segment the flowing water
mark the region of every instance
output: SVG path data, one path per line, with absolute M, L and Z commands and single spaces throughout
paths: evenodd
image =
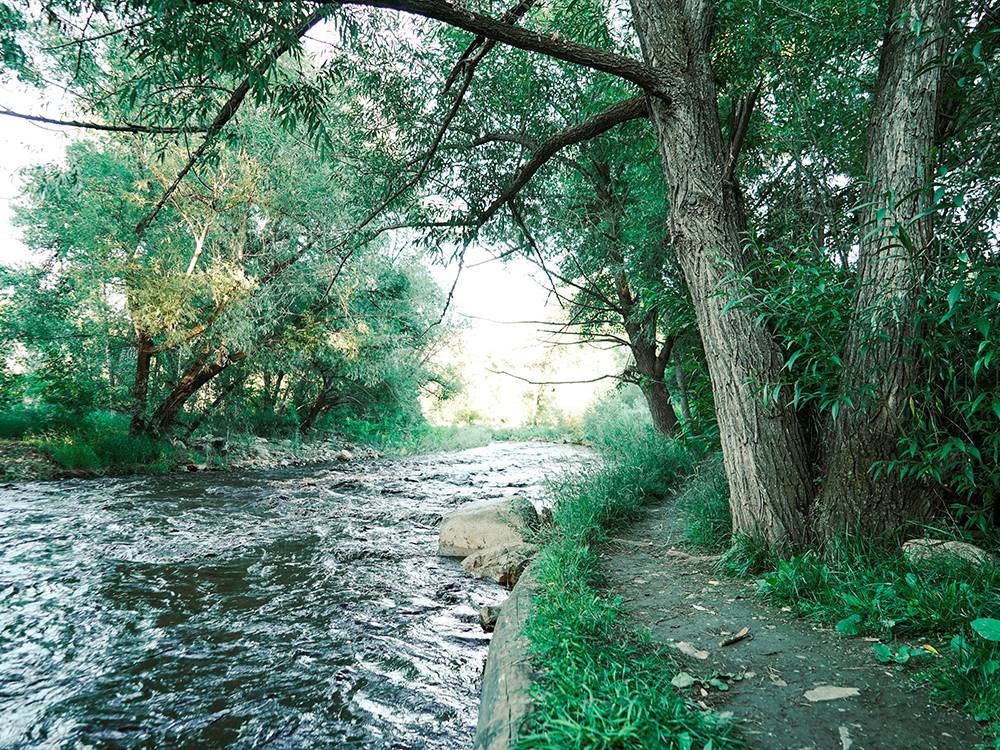
M 435 556 L 440 515 L 471 500 L 519 494 L 538 497 L 544 477 L 584 456 L 577 448 L 543 444 L 495 444 L 481 449 L 360 465 L 10 485 L 0 488 L 0 748 L 468 748 L 475 726 L 479 680 L 489 639 L 478 628 L 477 607 L 503 597 L 496 585 L 467 578 L 456 561 Z

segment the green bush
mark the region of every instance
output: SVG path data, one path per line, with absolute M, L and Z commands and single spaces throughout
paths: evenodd
M 57 464 L 68 470 L 118 471 L 142 466 L 147 469 L 160 470 L 167 468 L 167 458 L 169 454 L 169 444 L 160 439 L 143 435 L 129 435 L 129 420 L 125 415 L 108 412 L 95 412 L 88 415 L 71 431 L 48 435 L 40 441 L 40 447 L 48 453 Z
M 729 549 L 732 544 L 732 520 L 729 504 L 729 489 L 720 452 L 716 453 L 701 463 L 693 475 L 686 480 L 676 499 L 684 519 L 685 531 L 685 541 L 696 548 L 719 552 Z
M 89 445 L 77 441 L 72 437 L 68 436 L 62 439 L 46 442 L 45 447 L 54 461 L 62 467 L 69 470 L 97 471 L 103 468 L 100 459 Z
M 0 413 L 0 438 L 13 439 L 19 439 L 69 427 L 79 420 L 78 416 L 51 406 L 26 406 L 22 404 L 16 404 L 7 408 L 4 412 Z

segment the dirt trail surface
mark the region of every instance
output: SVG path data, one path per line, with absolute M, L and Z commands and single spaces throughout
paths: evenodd
M 733 713 L 743 724 L 743 733 L 752 749 L 767 750 L 968 750 L 984 739 L 975 721 L 937 701 L 914 681 L 874 660 L 869 642 L 845 637 L 755 601 L 755 584 L 725 579 L 712 569 L 713 558 L 685 555 L 678 542 L 680 525 L 674 505 L 670 501 L 651 508 L 646 518 L 621 534 L 602 556 L 602 568 L 608 579 L 611 594 L 623 596 L 625 611 L 637 622 L 651 630 L 654 641 L 674 647 L 690 675 L 707 680 L 725 674 L 728 691 L 695 682 L 684 691 L 716 711 Z M 740 634 L 743 628 L 750 628 L 749 636 L 725 647 L 719 644 Z

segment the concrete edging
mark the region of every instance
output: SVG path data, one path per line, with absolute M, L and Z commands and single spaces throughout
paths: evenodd
M 529 695 L 532 673 L 528 652 L 528 641 L 524 634 L 525 625 L 534 606 L 534 598 L 538 590 L 538 583 L 533 574 L 532 565 L 520 577 L 508 599 L 503 603 L 490 645 L 483 677 L 478 720 L 473 750 L 508 750 L 514 746 L 520 726 L 532 707 Z

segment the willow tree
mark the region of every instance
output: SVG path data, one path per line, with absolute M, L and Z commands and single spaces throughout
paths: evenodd
M 416 155 L 403 175 L 395 175 L 373 217 L 428 176 L 452 121 L 473 86 L 477 67 L 499 42 L 533 55 L 598 71 L 633 87 L 627 97 L 543 140 L 529 152 L 493 201 L 457 219 L 451 209 L 428 223 L 481 227 L 510 205 L 522 188 L 557 153 L 627 121 L 649 117 L 667 189 L 666 211 L 670 243 L 689 288 L 711 378 L 736 531 L 776 545 L 828 538 L 848 528 L 874 532 L 930 512 L 929 495 L 894 474 L 870 469 L 891 459 L 907 417 L 907 393 L 918 376 L 910 318 L 935 258 L 935 139 L 953 21 L 952 0 L 892 0 L 879 13 L 882 32 L 867 52 L 878 57 L 866 121 L 853 124 L 859 132 L 867 125 L 863 216 L 857 239 L 857 294 L 842 354 L 841 397 L 813 438 L 782 372 L 789 358 L 771 330 L 737 300 L 737 279 L 754 261 L 740 169 L 755 109 L 767 105 L 764 84 L 782 80 L 781 64 L 762 71 L 764 80 L 721 102 L 716 67 L 720 41 L 744 15 L 784 20 L 785 5 L 718 8 L 713 0 L 630 0 L 629 9 L 593 13 L 593 4 L 575 2 L 553 7 L 522 0 L 501 15 L 440 0 L 336 0 L 299 3 L 226 4 L 210 1 L 133 3 L 123 17 L 95 7 L 112 19 L 110 31 L 130 35 L 146 66 L 140 74 L 164 84 L 217 82 L 225 91 L 198 90 L 186 108 L 151 96 L 131 109 L 132 118 L 111 124 L 125 128 L 200 130 L 204 134 L 191 163 L 203 156 L 249 96 L 265 102 L 279 115 L 305 118 L 322 134 L 309 97 L 323 91 L 313 78 L 294 85 L 272 80 L 273 63 L 325 20 L 341 25 L 345 39 L 369 50 L 384 48 L 384 66 L 399 71 L 399 42 L 377 14 L 357 12 L 358 8 L 395 11 L 440 22 L 474 35 L 446 78 L 423 155 Z M 800 28 L 780 46 L 788 57 L 810 44 L 810 28 L 837 18 L 848 35 L 856 22 L 837 4 L 795 7 Z M 960 27 L 966 34 L 984 12 L 964 7 Z M 125 80 L 115 89 L 135 101 L 136 80 Z M 155 220 L 155 210 L 138 225 L 141 232 Z M 372 218 L 357 227 L 372 232 Z M 609 23 L 613 33 L 594 32 Z M 415 122 L 429 111 L 420 107 Z

